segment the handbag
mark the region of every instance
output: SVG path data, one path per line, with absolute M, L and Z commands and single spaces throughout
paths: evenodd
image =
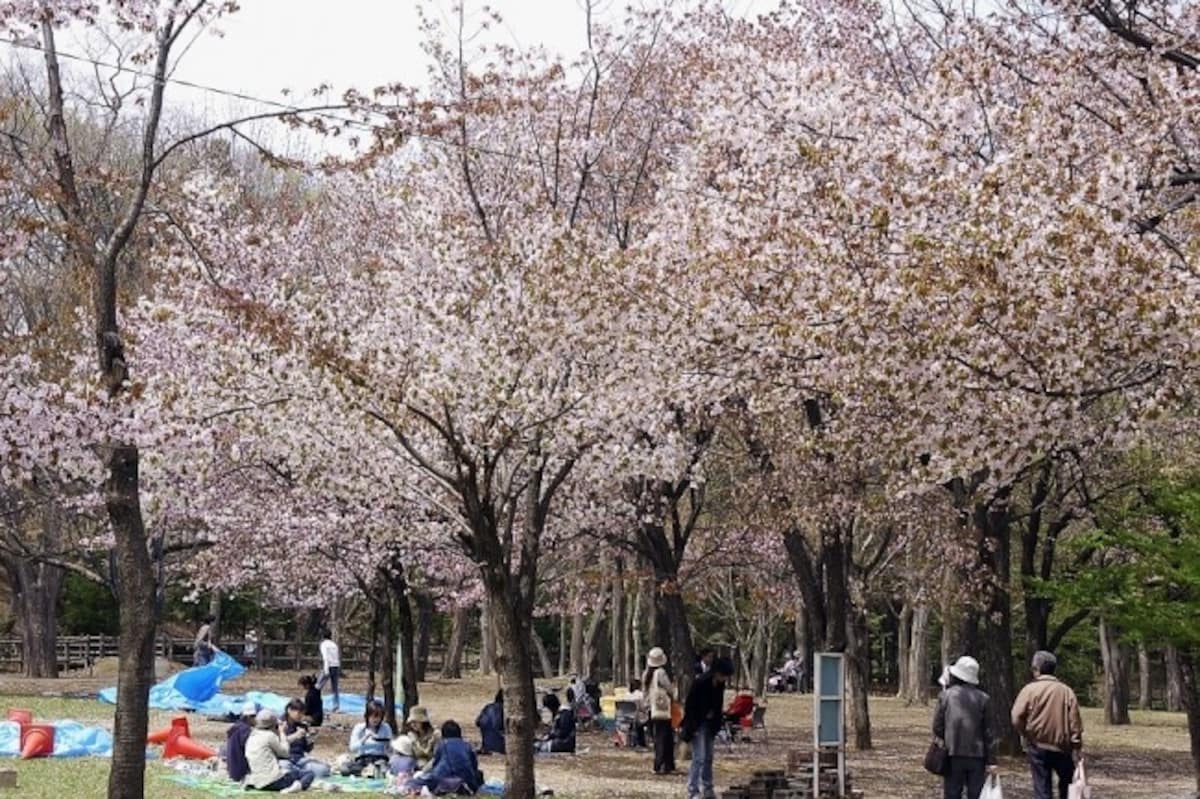
M 948 769 L 948 752 L 943 742 L 939 739 L 935 738 L 931 742 L 924 759 L 924 768 L 932 774 L 940 776 L 946 776 Z
M 1075 770 L 1073 778 L 1068 790 L 1068 799 L 1091 799 L 1091 791 L 1087 781 L 1086 771 L 1083 758 L 1081 756 Z

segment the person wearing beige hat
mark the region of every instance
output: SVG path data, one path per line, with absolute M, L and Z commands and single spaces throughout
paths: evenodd
M 947 688 L 940 695 L 932 726 L 934 737 L 943 741 L 947 756 L 945 769 L 943 795 L 944 799 L 961 799 L 965 789 L 967 799 L 978 799 L 990 774 L 996 774 L 996 762 L 991 725 L 990 696 L 979 688 L 979 664 L 973 657 L 963 656 L 948 668 Z
M 429 712 L 425 707 L 417 705 L 410 709 L 405 725 L 406 734 L 412 743 L 412 755 L 421 769 L 427 766 L 432 760 L 440 742 L 440 738 L 432 723 Z
M 661 647 L 653 647 L 647 655 L 647 666 L 642 680 L 649 717 L 649 724 L 654 744 L 654 774 L 669 774 L 675 772 L 674 750 L 675 746 L 672 722 L 672 705 L 677 699 L 677 690 L 672 681 L 666 654 Z

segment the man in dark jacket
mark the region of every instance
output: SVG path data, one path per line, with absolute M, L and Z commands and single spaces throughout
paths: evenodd
M 716 659 L 711 669 L 700 676 L 694 681 L 686 698 L 681 733 L 682 739 L 691 743 L 692 753 L 688 785 L 688 799 L 712 799 L 715 795 L 713 784 L 713 760 L 715 739 L 722 726 L 724 705 L 723 696 L 725 686 L 733 673 L 733 663 L 729 658 L 722 657 Z
M 462 737 L 461 726 L 451 720 L 443 723 L 441 730 L 441 742 L 428 769 L 422 774 L 413 778 L 409 787 L 424 787 L 437 795 L 458 794 L 464 789 L 471 794 L 475 794 L 483 784 L 483 776 L 479 769 L 475 751 Z
M 476 720 L 476 725 L 480 730 L 482 742 L 480 754 L 506 754 L 506 748 L 504 726 L 504 699 L 502 690 L 497 691 L 494 702 L 484 706 Z
M 974 659 L 965 655 L 949 668 L 947 687 L 940 696 L 933 723 L 933 735 L 943 740 L 948 756 L 947 769 L 944 775 L 944 799 L 962 799 L 962 791 L 966 790 L 968 799 L 978 799 L 985 783 L 987 773 L 996 771 L 990 715 L 990 696 L 979 688 L 979 663 Z

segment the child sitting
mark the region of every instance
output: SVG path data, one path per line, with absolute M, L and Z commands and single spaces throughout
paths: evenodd
M 410 777 L 421 769 L 413 755 L 412 739 L 408 736 L 402 735 L 392 741 L 392 746 L 396 754 L 392 756 L 389 762 L 389 772 L 396 777 L 396 783 L 402 785 L 406 783 Z
M 330 775 L 331 770 L 328 765 L 310 756 L 313 746 L 313 740 L 318 730 L 312 730 L 304 720 L 304 702 L 298 699 L 292 699 L 286 707 L 286 714 L 281 729 L 282 736 L 289 747 L 289 760 L 297 771 L 306 771 L 312 773 L 315 778 L 323 778 Z

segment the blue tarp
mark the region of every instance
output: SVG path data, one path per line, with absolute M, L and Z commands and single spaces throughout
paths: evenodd
M 112 756 L 112 738 L 109 732 L 99 727 L 88 727 L 70 720 L 52 722 L 55 732 L 53 757 Z M 0 756 L 15 757 L 20 754 L 20 735 L 19 724 L 12 722 L 0 722 Z
M 245 673 L 245 669 L 228 655 L 218 651 L 210 664 L 181 671 L 153 687 L 149 699 L 151 708 L 162 710 L 191 710 L 204 715 L 221 716 L 238 714 L 245 702 L 252 702 L 281 714 L 290 698 L 275 693 L 251 691 L 244 694 L 226 694 L 219 691 L 225 682 L 238 678 Z M 361 715 L 365 709 L 365 696 L 352 694 L 340 694 L 340 711 L 348 714 Z M 104 702 L 115 705 L 117 692 L 115 687 L 99 691 L 99 699 Z M 323 701 L 327 712 L 332 708 L 332 696 L 326 696 Z
M 215 697 L 223 683 L 241 676 L 246 670 L 226 653 L 217 651 L 212 662 L 206 665 L 187 669 L 169 677 L 150 690 L 150 708 L 169 710 L 190 709 Z M 111 704 L 116 702 L 117 691 L 115 687 L 102 690 L 99 694 L 100 700 Z

